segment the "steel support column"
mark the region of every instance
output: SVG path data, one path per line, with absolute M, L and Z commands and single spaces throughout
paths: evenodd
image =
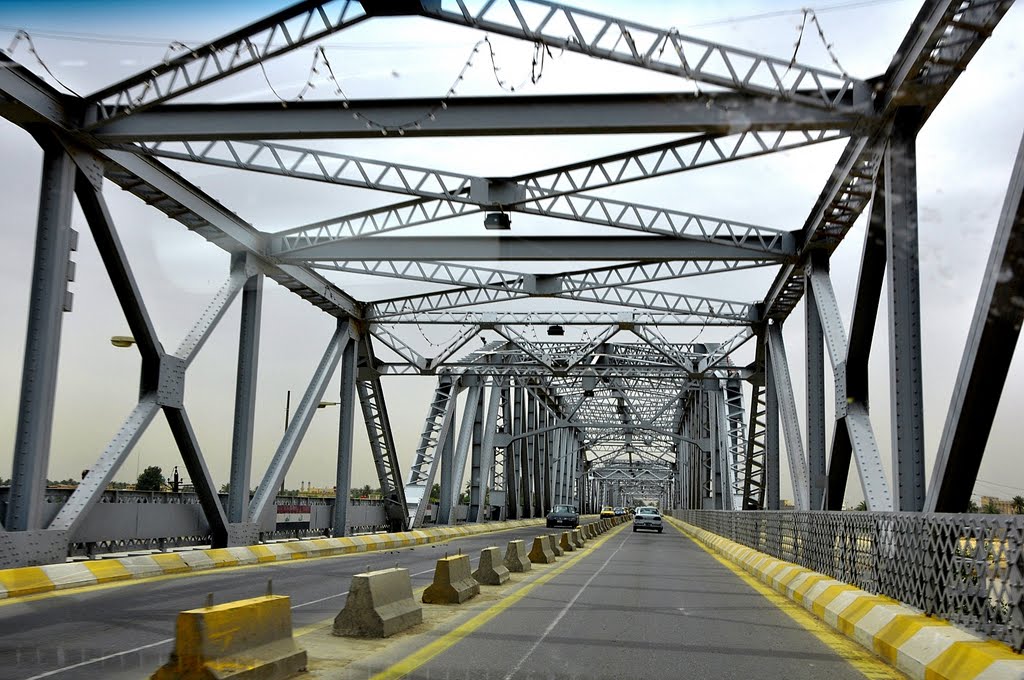
M 771 352 L 767 351 L 768 337 L 766 332 L 764 341 L 766 346 L 765 357 L 765 411 L 764 496 L 764 508 L 768 510 L 781 510 L 780 463 L 779 402 L 775 375 L 776 371 Z
M 227 513 L 229 523 L 243 523 L 248 515 L 254 423 L 255 419 L 256 387 L 258 365 L 263 287 L 262 273 L 248 278 L 243 288 L 242 296 L 235 401 L 228 504 Z
M 809 509 L 814 510 L 822 510 L 824 502 L 826 481 L 825 385 L 824 336 L 822 325 L 814 295 L 805 295 L 806 386 L 807 442 L 809 494 Z M 809 272 L 805 271 L 805 289 L 810 290 L 811 286 Z M 823 266 L 827 272 L 827 259 L 821 258 Z
M 924 508 L 925 490 L 924 467 L 923 394 L 921 367 L 920 305 L 918 243 L 918 218 L 916 170 L 916 136 L 920 122 L 920 114 L 914 110 L 904 110 L 897 113 L 892 134 L 884 155 L 889 297 L 890 391 L 895 511 L 920 511 Z
M 357 377 L 357 341 L 350 331 L 341 354 L 340 361 L 339 418 L 335 494 L 332 528 L 332 537 L 344 537 L 348 531 L 347 515 L 352 476 L 353 442 L 355 422 L 356 381 Z M 347 322 L 339 322 L 339 330 L 349 330 Z
M 69 255 L 77 246 L 77 234 L 70 228 L 76 165 L 57 140 L 46 134 L 36 137 L 43 150 L 43 160 L 33 268 L 15 444 L 5 526 L 10 531 L 42 529 L 42 502 L 47 476 L 56 392 L 63 313 L 71 308 L 71 294 L 66 288 L 75 271 Z

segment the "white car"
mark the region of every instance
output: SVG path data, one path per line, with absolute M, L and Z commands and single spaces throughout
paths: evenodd
M 661 514 L 656 507 L 648 506 L 637 508 L 633 518 L 633 531 L 635 532 L 640 529 L 651 530 L 655 530 L 659 533 L 663 533 L 663 526 Z

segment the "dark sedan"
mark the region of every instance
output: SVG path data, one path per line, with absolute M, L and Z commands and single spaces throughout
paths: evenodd
M 578 526 L 579 522 L 579 514 L 575 506 L 567 505 L 556 505 L 551 512 L 547 514 L 546 519 L 548 528 L 559 527 L 569 527 L 574 528 Z

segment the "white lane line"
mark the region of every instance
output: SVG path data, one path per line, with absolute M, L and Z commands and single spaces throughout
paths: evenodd
M 621 549 L 630 536 L 627 536 L 606 560 L 596 572 L 587 580 L 567 603 L 553 620 L 545 629 L 540 637 L 517 663 L 508 674 L 504 676 L 503 680 L 510 680 L 520 669 L 523 665 L 558 624 L 585 590 L 604 569 Z
M 86 666 L 151 648 L 173 642 L 174 638 L 169 638 L 152 643 L 124 651 L 115 653 L 85 661 L 58 669 L 53 670 L 24 679 L 26 680 L 37 680 L 49 677 Z
M 153 643 L 95 658 L 26 678 L 23 680 L 38 680 L 101 662 L 174 642 L 174 638 L 168 638 Z M 349 591 L 344 592 L 291 606 L 292 610 L 312 605 L 347 595 Z M 416 576 L 432 573 L 432 569 L 410 574 Z

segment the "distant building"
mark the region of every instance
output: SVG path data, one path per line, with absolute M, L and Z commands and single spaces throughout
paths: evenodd
M 995 508 L 999 514 L 1014 514 L 1014 509 L 1012 500 L 1008 500 L 990 496 L 981 496 L 979 507 L 983 513 L 990 505 L 995 507 Z

